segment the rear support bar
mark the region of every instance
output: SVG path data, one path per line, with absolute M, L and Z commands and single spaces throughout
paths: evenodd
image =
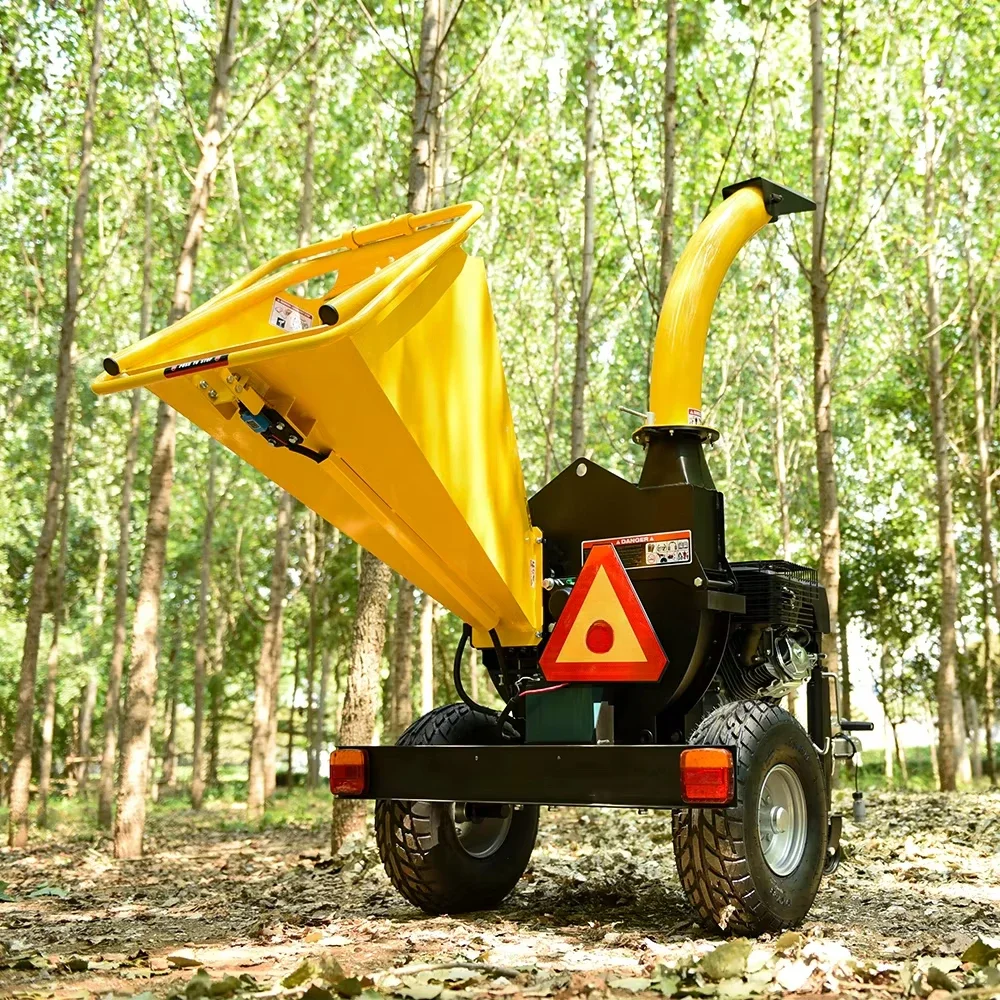
M 337 749 L 363 751 L 367 757 L 367 780 L 365 793 L 352 797 L 450 802 L 508 803 L 532 805 L 601 806 L 643 808 L 680 808 L 690 804 L 682 799 L 681 752 L 692 749 L 689 745 L 530 745 L 438 746 L 379 746 Z M 733 805 L 733 794 L 724 805 Z

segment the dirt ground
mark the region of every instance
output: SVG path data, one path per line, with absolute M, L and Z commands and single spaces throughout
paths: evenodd
M 502 909 L 456 918 L 429 918 L 411 907 L 390 887 L 370 840 L 331 858 L 326 844 L 328 801 L 318 797 L 295 817 L 273 819 L 260 832 L 250 832 L 234 808 L 220 803 L 199 816 L 176 807 L 153 810 L 144 860 L 118 863 L 95 833 L 59 829 L 27 852 L 0 851 L 0 995 L 79 997 L 91 995 L 204 996 L 296 995 L 311 1000 L 378 993 L 424 1000 L 470 996 L 684 995 L 733 997 L 757 995 L 892 997 L 907 995 L 1000 995 L 995 936 L 1000 936 L 1000 793 L 952 795 L 868 794 L 865 825 L 845 821 L 845 861 L 825 882 L 801 933 L 753 942 L 706 938 L 693 921 L 674 870 L 668 815 L 564 808 L 545 812 L 532 865 Z M 849 816 L 849 796 L 840 803 Z

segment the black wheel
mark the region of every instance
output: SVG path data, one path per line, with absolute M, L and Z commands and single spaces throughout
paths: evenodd
M 723 705 L 707 717 L 692 734 L 690 742 L 736 746 L 736 805 L 730 808 L 674 810 L 672 838 L 681 884 L 704 925 L 712 929 L 754 935 L 796 925 L 805 917 L 816 895 L 825 864 L 828 829 L 827 788 L 820 758 L 808 734 L 790 714 L 777 706 L 752 700 Z
M 455 913 L 492 908 L 500 903 L 513 889 L 528 864 L 537 834 L 538 806 L 492 806 L 473 803 L 440 803 L 378 800 L 375 809 L 375 829 L 380 857 L 391 881 L 406 899 L 428 913 Z M 412 724 L 397 741 L 397 745 L 488 744 L 500 742 L 495 717 L 459 704 L 435 709 Z

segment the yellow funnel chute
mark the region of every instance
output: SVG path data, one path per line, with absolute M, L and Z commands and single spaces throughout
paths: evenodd
M 253 272 L 174 325 L 109 358 L 93 389 L 102 394 L 145 386 L 475 628 L 477 642 L 484 645 L 492 628 L 505 646 L 537 644 L 541 626 L 541 534 L 531 526 L 484 266 L 460 247 L 471 225 L 482 215 L 481 205 L 471 203 L 418 216 L 408 215 L 283 255 Z M 306 283 L 323 285 L 322 295 L 306 294 Z

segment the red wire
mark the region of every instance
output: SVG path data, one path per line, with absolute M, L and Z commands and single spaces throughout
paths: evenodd
M 540 688 L 526 690 L 520 693 L 519 697 L 524 697 L 529 695 L 554 691 L 569 686 L 569 681 L 551 686 Z

